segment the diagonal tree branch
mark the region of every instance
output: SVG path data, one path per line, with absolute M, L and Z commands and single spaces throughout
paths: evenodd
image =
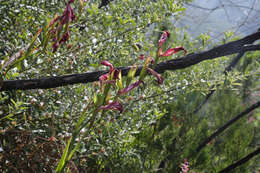
M 260 147 L 258 148 L 253 152 L 249 154 L 240 160 L 234 163 L 220 171 L 219 173 L 226 173 L 245 163 L 248 161 L 252 158 L 258 155 L 259 153 L 260 155 Z
M 158 73 L 162 73 L 168 70 L 172 70 L 183 69 L 199 63 L 206 60 L 209 60 L 241 52 L 252 51 L 260 50 L 260 45 L 248 45 L 248 43 L 253 42 L 260 39 L 260 32 L 257 32 L 248 36 L 247 36 L 242 39 L 230 42 L 216 47 L 209 50 L 197 53 L 190 54 L 181 58 L 162 62 L 156 65 L 155 69 Z M 52 88 L 74 84 L 91 82 L 98 81 L 99 77 L 103 74 L 107 73 L 107 71 L 97 71 L 95 72 L 90 72 L 79 74 L 75 74 L 53 77 L 46 77 L 38 79 L 21 80 L 17 80 L 9 81 L 11 80 L 4 81 L 0 90 L 1 91 L 13 90 L 44 89 Z M 122 71 L 122 75 L 127 75 L 127 74 L 131 67 L 119 67 Z M 137 70 L 136 75 L 137 76 L 139 75 L 142 68 L 140 65 Z
M 210 136 L 203 141 L 201 143 L 197 148 L 196 151 L 199 152 L 202 148 L 206 146 L 206 144 L 210 142 L 212 139 L 216 137 L 220 134 L 226 129 L 234 123 L 245 115 L 246 115 L 255 109 L 259 107 L 260 107 L 260 101 L 258 101 L 258 102 L 254 104 L 245 110 L 229 121 L 221 127 L 215 132 Z

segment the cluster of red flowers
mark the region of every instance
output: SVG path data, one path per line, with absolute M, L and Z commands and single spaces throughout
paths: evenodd
M 57 24 L 56 28 L 52 29 L 50 32 L 52 36 L 52 43 L 53 52 L 56 52 L 60 45 L 64 43 L 68 40 L 70 35 L 69 31 L 69 27 L 68 27 L 70 22 L 75 20 L 76 18 L 76 17 L 72 9 L 70 4 L 74 2 L 76 0 L 69 0 L 67 4 L 67 6 L 62 16 L 59 16 L 53 19 L 50 23 L 49 27 L 51 27 Z M 63 30 L 63 35 L 60 38 L 60 32 L 61 34 Z M 64 28 L 64 32 L 63 29 L 63 27 Z
M 116 84 L 116 80 L 121 80 L 121 73 L 118 69 L 114 68 L 112 64 L 110 62 L 106 61 L 102 61 L 101 64 L 106 66 L 110 68 L 109 72 L 99 77 L 99 80 L 102 86 L 105 84 L 111 84 L 115 85 Z M 170 36 L 170 33 L 167 31 L 163 31 L 163 33 L 160 38 L 159 41 L 158 57 L 163 57 L 170 56 L 182 50 L 186 53 L 186 50 L 182 47 L 170 48 L 168 49 L 164 52 L 162 52 L 162 46 L 165 42 Z M 151 68 L 149 68 L 149 65 L 154 63 L 154 59 L 150 56 L 146 58 L 145 66 L 144 64 L 143 70 L 147 71 L 157 78 L 158 85 L 163 83 L 163 79 L 160 74 L 159 74 Z M 117 110 L 121 112 L 119 113 L 123 112 L 123 107 L 120 103 L 119 101 L 109 101 L 107 105 L 101 106 L 100 106 L 98 110 L 103 109 L 103 110 L 107 110 L 111 109 L 112 110 Z M 137 81 L 133 83 L 118 91 L 117 96 L 119 96 L 128 92 L 139 86 L 139 85 L 144 82 L 142 81 L 143 77 Z M 144 60 L 146 55 L 142 55 L 141 54 L 140 59 Z
M 109 67 L 110 68 L 109 73 L 107 73 L 99 77 L 99 80 L 101 84 L 102 85 L 106 83 L 113 84 L 115 84 L 117 79 L 119 79 L 119 73 L 121 73 L 118 69 L 114 68 L 112 64 L 105 60 L 101 62 L 101 64 Z M 123 107 L 120 103 L 119 101 L 109 101 L 107 105 L 103 106 L 102 105 L 99 109 L 107 110 L 111 109 L 112 110 L 118 110 L 120 113 L 123 112 Z M 125 94 L 141 84 L 142 82 L 143 81 L 138 81 L 134 83 L 133 83 L 119 91 L 118 94 L 118 96 L 122 94 Z M 112 80 L 109 80 L 110 79 Z

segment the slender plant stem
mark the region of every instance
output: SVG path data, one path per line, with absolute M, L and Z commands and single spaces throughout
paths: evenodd
M 197 148 L 196 151 L 199 152 L 202 148 L 206 146 L 206 144 L 210 142 L 212 139 L 216 137 L 220 134 L 226 129 L 232 125 L 234 123 L 245 115 L 246 115 L 255 109 L 259 107 L 260 107 L 260 101 L 258 101 L 258 102 L 254 104 L 248 108 L 246 109 L 235 117 L 229 121 L 221 127 L 215 132 L 203 141 L 201 143 Z
M 259 154 L 260 154 L 260 147 L 258 148 L 253 152 L 249 154 L 243 158 L 236 162 L 232 164 L 220 171 L 218 172 L 221 173 L 226 173 L 231 171 L 239 166 L 240 166 L 245 163 L 249 161 L 251 159 Z

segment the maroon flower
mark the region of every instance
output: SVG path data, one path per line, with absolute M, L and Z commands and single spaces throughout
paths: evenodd
M 59 20 L 60 20 L 60 17 L 62 16 L 57 16 L 59 17 L 56 17 L 50 21 L 49 27 L 50 27 L 54 24 Z
M 110 101 L 107 105 L 103 106 L 100 107 L 99 110 L 101 109 L 106 110 L 110 110 L 108 109 L 114 110 L 118 110 L 121 114 L 123 111 L 123 106 L 117 101 L 112 102 L 114 101 Z
M 159 41 L 159 46 L 160 48 L 167 39 L 168 38 L 170 37 L 170 33 L 167 31 L 163 31 L 163 33 L 160 38 Z
M 65 33 L 60 40 L 60 38 L 57 38 L 56 33 L 58 32 L 62 32 L 63 26 L 63 25 L 67 25 L 72 21 L 74 21 L 76 17 L 72 9 L 70 4 L 74 2 L 76 0 L 69 0 L 67 4 L 67 6 L 63 13 L 63 15 L 61 16 L 56 17 L 50 22 L 49 27 L 52 27 L 55 23 L 59 21 L 60 23 L 56 28 L 51 30 L 50 33 L 51 35 L 52 33 L 52 38 L 53 46 L 52 44 L 53 49 L 53 53 L 54 51 L 55 53 L 61 44 L 66 42 L 69 38 L 70 34 L 69 35 L 69 30 L 64 31 Z M 67 28 L 66 26 L 65 28 Z M 57 41 L 58 40 L 60 41 Z
M 131 84 L 127 87 L 126 87 L 120 91 L 119 91 L 118 95 L 124 94 L 130 91 L 141 84 L 142 83 L 144 82 L 142 81 L 138 81 L 136 82 Z
M 99 78 L 99 82 L 100 80 L 101 84 L 110 83 L 115 84 L 115 80 L 119 78 L 119 73 L 121 72 L 117 69 L 115 69 L 111 63 L 105 60 L 101 61 L 101 64 L 109 67 L 110 67 L 110 69 L 109 73 L 107 73 L 103 75 L 102 74 Z M 109 77 L 109 75 L 113 75 L 112 79 L 114 80 L 107 81 Z
M 70 35 L 68 30 L 62 37 L 59 42 L 59 44 L 65 43 L 69 38 Z
M 101 61 L 101 64 L 109 67 L 110 67 L 110 71 L 111 73 L 114 69 L 113 65 L 109 62 L 105 60 Z
M 59 43 L 57 41 L 55 44 L 54 42 L 52 46 L 53 50 L 53 53 L 56 52 L 59 46 Z
M 119 73 L 121 72 L 117 69 L 114 69 L 113 72 L 113 79 L 115 79 L 115 80 L 119 78 Z M 112 72 L 111 71 L 111 73 L 112 73 Z
M 188 52 L 182 47 L 178 47 L 174 48 L 170 48 L 163 53 L 162 53 L 160 48 L 159 55 L 159 56 L 164 57 L 170 56 L 182 50 L 184 51 L 184 55 L 185 54 Z
M 141 54 L 139 57 L 140 60 L 144 60 L 145 56 L 144 54 Z
M 100 82 L 103 82 L 108 79 L 109 73 L 107 73 L 105 74 L 100 76 L 99 79 Z
M 160 74 L 157 73 L 157 72 L 150 68 L 147 68 L 148 71 L 157 78 L 157 80 L 158 84 L 162 84 L 163 83 L 163 79 Z
M 70 22 L 75 20 L 75 18 L 76 18 L 74 13 L 72 9 L 70 4 L 71 2 L 69 1 L 65 10 L 63 14 L 64 15 L 60 17 L 62 18 L 61 20 L 61 24 L 63 25 Z
M 107 80 L 102 82 L 105 84 L 108 84 L 106 83 L 111 84 L 115 85 L 116 81 L 117 80 Z

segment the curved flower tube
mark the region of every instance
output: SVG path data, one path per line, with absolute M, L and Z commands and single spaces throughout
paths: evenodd
M 154 69 L 148 68 L 147 69 L 148 71 L 157 78 L 157 80 L 158 84 L 162 84 L 163 83 L 163 79 L 160 74 L 153 70 Z
M 110 71 L 111 73 L 114 69 L 113 65 L 109 62 L 105 60 L 102 60 L 101 63 L 103 65 L 110 67 Z
M 170 37 L 170 33 L 167 31 L 163 31 L 163 33 L 160 38 L 159 41 L 159 46 L 160 48 L 167 39 L 168 38 Z
M 170 48 L 163 53 L 162 52 L 161 47 L 159 51 L 159 56 L 161 57 L 165 57 L 170 56 L 182 50 L 183 50 L 185 55 L 187 52 L 184 48 L 180 46 L 181 47 Z
M 123 107 L 120 103 L 119 101 L 113 101 L 115 102 L 111 101 L 108 103 L 109 104 L 100 107 L 99 110 L 101 109 L 106 110 L 110 110 L 108 109 L 114 110 L 118 110 L 121 114 L 123 111 Z
M 119 91 L 118 95 L 125 94 L 133 89 L 138 86 L 142 83 L 144 82 L 142 81 L 140 81 L 140 80 L 136 82 L 131 84 L 127 87 L 126 87 L 120 91 Z

